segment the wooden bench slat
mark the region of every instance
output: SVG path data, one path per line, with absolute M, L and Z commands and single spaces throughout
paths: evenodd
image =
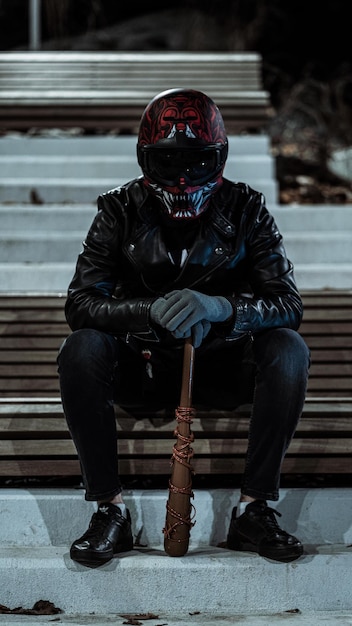
M 49 417 L 57 417 L 63 414 L 61 399 L 59 396 L 52 398 L 48 398 L 44 397 L 32 399 L 27 397 L 19 398 L 6 398 L 0 397 L 0 417 L 3 415 L 10 415 L 14 417 L 18 415 L 26 415 L 31 416 L 34 414 L 42 415 L 45 413 Z M 341 400 L 337 399 L 329 400 L 323 396 L 311 399 L 307 399 L 304 406 L 304 413 L 310 416 L 314 416 L 319 415 L 320 417 L 329 416 L 338 409 L 338 417 L 346 413 L 350 416 L 352 415 L 352 396 L 347 400 Z M 223 420 L 241 419 L 248 416 L 251 411 L 251 405 L 243 405 L 232 411 L 212 409 L 197 408 L 196 422 L 200 419 L 210 420 L 213 424 L 222 423 Z M 138 422 L 144 419 L 159 418 L 162 420 L 168 419 L 170 421 L 175 419 L 175 412 L 172 408 L 168 414 L 165 410 L 153 411 L 147 408 L 145 408 L 139 412 Z M 126 419 L 135 421 L 138 419 L 132 416 L 131 411 L 125 408 L 115 405 L 116 418 L 119 420 Z
M 64 340 L 64 336 L 61 338 L 55 338 L 49 342 L 49 338 L 43 338 L 43 341 L 36 337 L 23 338 L 21 341 L 18 337 L 12 340 L 8 340 L 5 345 L 2 345 L 0 351 L 0 363 L 24 363 L 28 362 L 39 363 L 47 361 L 53 363 L 56 359 L 58 347 L 61 345 L 61 339 Z M 311 349 L 313 364 L 330 363 L 328 364 L 350 363 L 351 356 L 351 352 L 345 344 L 341 349 L 332 350 L 334 349 Z M 3 337 L 0 342 L 3 343 Z M 338 374 L 341 371 L 337 369 Z
M 68 438 L 64 439 L 0 440 L 0 456 L 5 457 L 17 456 L 21 457 L 30 456 L 58 457 L 65 456 L 76 456 L 76 452 L 72 441 Z M 352 447 L 352 437 L 345 438 L 303 439 L 295 439 L 291 442 L 288 452 L 295 455 L 304 454 L 345 454 L 350 454 Z M 119 456 L 140 456 L 144 457 L 153 456 L 166 456 L 171 457 L 172 453 L 173 440 L 171 437 L 163 439 L 119 439 Z M 248 443 L 246 438 L 237 438 L 235 442 L 231 439 L 211 439 L 199 438 L 193 447 L 198 459 L 207 454 L 217 457 L 225 455 L 245 455 Z
M 26 364 L 20 363 L 11 366 L 10 364 L 6 365 L 0 365 L 0 378 L 7 380 L 14 378 L 33 378 L 38 379 L 42 377 L 45 378 L 57 378 L 57 369 L 54 358 L 54 362 L 49 364 L 48 363 L 44 364 L 30 363 Z
M 331 363 L 327 362 L 323 364 L 315 362 L 313 362 L 311 366 L 310 373 L 310 377 L 311 379 L 315 377 L 326 378 L 343 378 L 352 376 L 352 363 L 350 362 Z
M 55 336 L 67 336 L 68 332 L 68 328 L 65 322 L 63 320 L 62 323 L 55 324 L 46 322 L 40 323 L 26 323 L 22 324 L 18 322 L 11 324 L 5 324 L 0 323 L 0 336 L 6 335 L 11 336 L 18 336 L 23 335 L 38 336 L 42 335 L 46 336 L 50 335 Z
M 5 363 L 13 369 L 14 375 L 18 375 L 18 366 L 27 363 L 34 365 L 46 363 L 54 364 L 57 356 L 57 349 L 52 350 L 38 349 L 38 347 L 34 346 L 35 350 L 0 350 L 0 369 L 2 363 Z M 6 370 L 3 371 L 6 375 Z
M 60 335 L 54 335 L 53 337 L 47 336 L 19 336 L 9 337 L 0 335 L 1 339 L 1 347 L 4 351 L 11 350 L 15 352 L 22 351 L 28 351 L 30 355 L 42 350 L 49 350 L 56 351 L 68 333 L 68 331 L 60 337 Z
M 324 321 L 307 324 L 304 320 L 300 328 L 300 332 L 305 336 L 317 335 L 321 336 L 334 334 L 335 335 L 351 335 L 352 331 L 352 322 L 338 321 L 333 320 L 329 321 Z M 329 317 L 329 314 L 326 315 Z
M 54 360 L 50 363 L 39 363 L 34 360 L 30 363 L 16 363 L 12 365 L 10 363 L 5 365 L 0 364 L 0 378 L 4 378 L 8 379 L 12 377 L 29 378 L 52 377 L 57 378 L 57 369 L 55 361 L 56 355 L 54 355 Z M 346 378 L 351 384 L 352 370 L 352 363 L 331 363 L 320 364 L 312 363 L 310 376 L 311 380 L 319 376 L 319 379 L 325 378 L 334 379 L 334 383 L 338 379 L 342 379 Z
M 330 292 L 326 291 L 322 294 L 318 292 L 309 292 L 305 291 L 304 296 L 304 315 L 311 309 L 317 308 L 325 310 L 335 307 L 350 307 L 352 299 L 352 291 L 346 291 L 342 292 L 338 290 L 334 290 Z
M 65 417 L 54 417 L 47 413 L 41 412 L 39 417 L 34 414 L 24 417 L 2 417 L 0 412 L 0 440 L 13 439 L 26 439 L 30 440 L 35 438 L 46 439 L 57 439 L 70 437 Z M 248 436 L 249 417 L 245 418 L 216 418 L 212 420 L 207 418 L 200 418 L 195 420 L 191 428 L 197 441 L 206 437 L 210 440 L 226 438 L 235 440 L 239 437 Z M 352 426 L 350 417 L 328 418 L 311 418 L 303 415 L 299 423 L 296 433 L 296 438 L 318 434 L 322 439 L 325 435 L 329 437 L 352 437 Z M 128 429 L 119 430 L 119 420 L 117 420 L 118 430 L 118 440 L 131 438 L 139 439 L 139 433 L 142 437 L 146 436 L 151 440 L 167 437 L 172 440 L 174 423 L 160 421 L 160 424 L 152 423 L 147 419 L 138 424 L 131 419 Z
M 345 391 L 344 395 L 351 397 L 351 378 L 325 378 L 323 379 L 310 377 L 308 384 L 308 394 L 313 395 L 313 392 L 319 392 L 319 396 L 325 393 L 328 398 L 329 394 L 329 391 L 331 396 L 338 395 L 342 395 Z
M 46 395 L 50 391 L 57 396 L 59 389 L 59 384 L 56 376 L 55 378 L 25 378 L 21 380 L 17 378 L 0 379 L 0 392 L 3 397 L 10 397 L 16 395 L 21 396 L 25 393 L 37 397 L 44 394 Z
M 10 92 L 14 91 L 34 93 L 51 89 L 56 90 L 60 87 L 65 91 L 71 90 L 78 85 L 79 90 L 100 90 L 104 92 L 115 91 L 122 79 L 125 91 L 139 88 L 144 77 L 144 90 L 150 81 L 153 89 L 156 85 L 164 83 L 168 85 L 170 78 L 168 68 L 148 68 L 148 75 L 142 66 L 133 70 L 116 66 L 107 68 L 92 68 L 88 67 L 76 68 L 57 68 L 51 74 L 49 69 L 37 67 L 35 71 L 28 73 L 28 68 L 13 68 L 16 74 L 7 72 L 0 73 L 0 86 L 4 86 L 4 90 Z M 192 71 L 198 74 L 191 77 L 195 84 L 211 85 L 211 89 L 224 89 L 227 81 L 231 80 L 235 82 L 234 92 L 258 89 L 262 89 L 255 68 L 247 72 L 242 69 L 235 69 L 231 70 L 225 67 L 202 68 L 190 67 L 186 65 L 173 69 L 173 78 L 184 82 Z
M 28 401 L 33 400 L 37 400 L 41 395 L 45 393 L 48 398 L 56 398 L 59 391 L 58 386 L 50 386 L 45 389 L 44 385 L 39 387 L 33 387 L 33 383 L 28 389 L 23 389 L 23 387 L 16 389 L 0 389 L 0 396 L 4 399 L 22 398 L 25 393 Z
M 9 309 L 11 311 L 15 310 L 17 312 L 22 309 L 26 311 L 30 309 L 45 310 L 54 308 L 59 310 L 62 312 L 65 304 L 66 296 L 62 296 L 54 294 L 50 294 L 43 296 L 40 295 L 36 296 L 32 296 L 28 294 L 19 296 L 1 294 L 0 301 L 0 310 Z
M 80 465 L 78 459 L 56 459 L 52 460 L 48 459 L 44 460 L 18 459 L 0 459 L 0 476 L 11 477 L 47 477 L 49 476 L 72 477 L 76 476 L 79 480 L 81 474 Z
M 335 325 L 337 322 L 340 323 L 340 321 L 347 322 L 351 322 L 352 318 L 352 311 L 346 307 L 347 308 L 329 308 L 328 310 L 318 309 L 314 310 L 306 309 L 304 313 L 304 317 L 302 325 L 304 329 L 306 327 L 309 331 L 310 323 L 315 326 L 322 320 L 324 324 L 331 324 Z
M 304 335 L 306 343 L 312 351 L 314 350 L 316 354 L 320 351 L 326 349 L 332 352 L 336 349 L 344 348 L 349 352 L 352 347 L 352 336 L 346 335 L 336 335 L 331 334 L 327 335 L 316 335 L 312 336 L 308 334 L 301 331 L 301 334 Z
M 17 477 L 58 477 L 75 477 L 79 480 L 81 476 L 80 466 L 78 460 L 72 459 L 37 460 L 25 459 L 0 460 L 0 476 Z M 282 472 L 289 474 L 343 474 L 350 473 L 351 463 L 350 457 L 304 457 L 296 458 L 286 457 L 283 463 Z M 121 459 L 119 463 L 121 476 L 146 476 L 153 475 L 157 476 L 170 475 L 171 468 L 169 459 Z M 199 475 L 242 475 L 244 468 L 244 459 L 235 457 L 230 459 L 194 459 L 193 464 L 195 471 L 194 483 Z
M 32 310 L 29 308 L 26 310 L 9 310 L 4 311 L 0 309 L 0 322 L 1 328 L 6 321 L 6 328 L 7 326 L 10 330 L 13 325 L 16 329 L 19 323 L 22 325 L 25 322 L 30 324 L 35 317 L 35 324 L 49 323 L 51 326 L 57 322 L 64 322 L 62 310 L 52 308 L 47 310 L 43 309 L 36 309 Z
M 346 363 L 351 362 L 351 350 L 345 344 L 341 348 L 337 347 L 336 349 L 325 349 L 326 345 L 320 349 L 315 349 L 308 344 L 311 349 L 312 361 L 316 364 L 324 362 L 329 363 Z M 334 341 L 332 347 L 335 348 Z M 351 348 L 352 346 L 352 340 L 351 342 Z

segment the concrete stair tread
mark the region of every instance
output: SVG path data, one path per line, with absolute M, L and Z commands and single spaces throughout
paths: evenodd
M 27 177 L 7 177 L 2 182 L 0 177 L 0 182 L 8 187 L 16 185 L 20 187 L 22 185 L 31 185 L 31 187 L 39 185 L 46 186 L 50 186 L 54 185 L 59 187 L 84 185 L 93 186 L 99 185 L 103 194 L 106 187 L 110 186 L 114 188 L 128 181 L 124 178 L 120 179 L 116 177 L 112 178 L 100 177 L 94 178 L 90 177 L 88 180 L 75 176 L 62 178 L 61 176 L 50 176 L 48 177 L 44 176 L 32 177 L 34 176 Z
M 65 293 L 74 272 L 77 253 L 71 262 L 7 262 L 0 263 L 1 279 L 0 292 L 22 292 Z M 317 290 L 322 289 L 352 289 L 352 262 L 350 263 L 295 263 L 295 275 L 297 283 L 299 289 Z
M 129 177 L 119 178 L 114 177 L 109 179 L 101 178 L 97 179 L 93 178 L 87 179 L 60 178 L 36 179 L 31 178 L 23 179 L 18 178 L 6 179 L 6 184 L 0 184 L 0 202 L 6 204 L 11 202 L 15 203 L 22 202 L 33 202 L 32 195 L 36 193 L 37 199 L 37 205 L 43 202 L 64 203 L 70 203 L 81 202 L 93 203 L 100 194 L 118 187 L 135 177 L 133 175 Z M 277 184 L 275 180 L 259 179 L 254 175 L 252 176 L 246 176 L 246 182 L 251 185 L 254 189 L 260 190 L 265 196 L 268 202 L 274 202 L 277 196 Z
M 14 262 L 0 262 L 0 268 L 5 271 L 10 268 L 17 269 L 23 268 L 40 270 L 41 269 L 65 269 L 72 267 L 72 263 L 60 261 L 61 262 L 50 262 L 44 261 L 24 262 L 16 261 Z M 352 265 L 352 259 L 350 263 L 338 263 L 334 262 L 328 263 L 295 263 L 294 265 L 296 270 L 302 270 L 306 268 L 312 271 L 326 271 L 347 272 L 351 271 Z
M 114 188 L 142 174 L 136 158 L 137 136 L 125 137 L 109 137 L 105 136 L 87 137 L 30 137 L 17 136 L 0 139 L 0 160 L 3 164 L 0 176 L 0 202 L 31 202 L 33 193 L 37 194 L 37 200 L 47 202 L 93 202 L 100 193 Z M 266 135 L 261 136 L 229 136 L 229 154 L 224 171 L 225 176 L 234 180 L 242 180 L 264 193 L 268 201 L 275 202 L 278 195 L 278 187 L 275 174 L 274 159 L 270 151 L 270 138 Z
M 141 173 L 136 160 L 136 136 L 114 136 L 76 137 L 70 136 L 26 137 L 14 134 L 0 139 L 0 161 L 8 162 L 10 179 L 1 175 L 3 202 L 0 212 L 4 232 L 9 233 L 6 244 L 2 235 L 3 261 L 16 263 L 4 269 L 3 291 L 38 290 L 47 291 L 47 284 L 54 291 L 65 291 L 70 280 L 81 244 L 96 212 L 96 196 L 127 181 L 125 174 L 134 172 L 137 176 Z M 352 274 L 349 262 L 352 224 L 352 205 L 278 205 L 277 200 L 277 183 L 269 135 L 249 136 L 230 135 L 229 140 L 229 155 L 224 174 L 233 180 L 244 180 L 266 196 L 267 204 L 283 234 L 288 256 L 294 265 L 298 287 L 302 289 L 352 288 Z M 34 236 L 13 235 L 16 229 L 35 232 Z M 88 177 L 88 168 L 101 162 L 103 169 L 92 168 Z M 44 166 L 48 163 L 53 166 L 45 177 Z M 32 277 L 31 273 L 37 267 L 40 276 Z M 51 280 L 55 265 L 59 274 Z M 71 259 L 71 263 L 61 264 L 61 259 Z M 21 174 L 21 179 L 13 169 L 14 164 Z M 55 211 L 62 213 L 56 222 Z M 66 219 L 68 211 L 74 221 Z M 48 259 L 48 263 L 41 263 L 41 259 Z M 128 171 L 122 170 L 125 162 Z M 26 176 L 27 164 L 31 167 Z M 27 205 L 28 213 L 22 211 Z M 66 240 L 61 243 L 61 235 Z
M 2 240 L 23 239 L 30 241 L 32 239 L 67 239 L 67 237 L 74 239 L 86 234 L 86 230 L 73 230 L 68 228 L 67 230 L 57 230 L 53 231 L 49 230 L 35 230 L 31 231 L 25 230 L 1 230 L 0 237 Z M 287 241 L 294 241 L 301 242 L 305 245 L 310 242 L 312 243 L 328 241 L 345 242 L 345 241 L 352 244 L 352 236 L 350 232 L 337 231 L 325 232 L 321 232 L 303 233 L 299 231 L 292 231 L 286 233 L 283 238 Z
M 48 204 L 10 203 L 0 205 L 0 218 L 3 230 L 14 232 L 21 229 L 34 232 L 47 230 L 64 231 L 71 229 L 76 230 L 81 229 L 85 233 L 97 211 L 96 201 L 84 203 L 52 203 Z M 288 206 L 267 204 L 285 238 L 293 236 L 308 238 L 313 237 L 316 241 L 320 236 L 342 233 L 348 238 L 348 232 L 352 241 L 352 205 L 340 205 L 332 207 L 326 206 Z
M 11 165 L 20 163 L 24 164 L 49 164 L 47 163 L 59 164 L 68 162 L 77 165 L 77 155 L 71 153 L 62 155 L 54 154 L 42 154 L 38 155 L 24 154 L 7 155 L 3 157 L 0 153 L 0 164 L 7 164 Z M 116 163 L 116 164 L 128 162 L 138 166 L 135 153 L 131 154 L 96 154 L 93 147 L 92 154 L 79 154 L 79 163 Z M 253 163 L 272 163 L 272 157 L 268 154 L 253 154 L 240 155 L 236 154 L 229 154 L 226 164 L 231 163 L 244 162 Z M 4 175 L 2 170 L 1 177 Z
M 262 614 L 285 613 L 299 608 L 301 615 L 315 611 L 352 610 L 350 579 L 352 549 L 350 505 L 351 489 L 281 489 L 279 502 L 272 505 L 282 513 L 282 525 L 286 530 L 299 536 L 305 547 L 304 556 L 290 563 L 279 563 L 261 557 L 255 553 L 231 551 L 220 546 L 226 537 L 232 507 L 237 501 L 239 491 L 225 489 L 195 490 L 196 524 L 191 530 L 189 549 L 184 556 L 173 558 L 164 552 L 162 529 L 165 519 L 166 490 L 126 490 L 124 499 L 131 512 L 133 533 L 139 544 L 132 551 L 121 554 L 105 565 L 94 569 L 87 568 L 72 561 L 69 556 L 70 543 L 85 530 L 95 505 L 84 500 L 83 489 L 28 488 L 0 489 L 0 511 L 3 533 L 0 551 L 0 572 L 2 592 L 1 603 L 9 607 L 24 606 L 30 607 L 40 599 L 48 599 L 67 614 L 112 614 L 151 613 L 164 616 L 154 625 L 169 624 L 166 616 L 175 614 L 175 607 L 181 607 L 184 616 L 193 617 L 194 612 L 206 613 L 211 618 L 252 613 Z
M 59 137 L 31 137 L 20 135 L 7 135 L 0 139 L 0 150 L 2 154 L 7 154 L 22 155 L 27 154 L 33 156 L 44 154 L 86 154 L 90 151 L 106 156 L 109 154 L 116 155 L 118 149 L 124 154 L 132 153 L 135 157 L 136 152 L 137 135 L 125 136 L 110 136 L 105 135 L 90 137 L 69 137 L 65 136 Z M 228 135 L 230 155 L 238 153 L 245 155 L 249 155 L 267 154 L 270 150 L 270 140 L 269 135 Z
M 76 240 L 77 238 L 81 241 L 82 235 L 86 235 L 86 231 L 82 232 L 81 230 L 68 230 L 42 231 L 38 230 L 29 232 L 20 230 L 16 231 L 0 231 L 0 240 L 7 241 L 12 241 L 21 240 L 29 242 L 32 240 L 35 241 L 47 240 L 58 241 L 66 241 L 69 239 Z
M 344 230 L 318 231 L 304 232 L 297 230 L 292 230 L 284 234 L 284 239 L 298 239 L 306 244 L 309 242 L 321 241 L 330 238 L 337 241 L 344 240 L 348 240 L 352 245 L 352 236 L 351 232 Z
M 231 615 L 234 611 L 245 612 L 250 608 L 260 611 L 287 611 L 297 608 L 304 611 L 320 608 L 321 610 L 352 609 L 350 587 L 351 547 L 344 545 L 314 546 L 314 550 L 293 563 L 278 563 L 250 553 L 241 553 L 213 547 L 199 547 L 191 550 L 183 557 L 172 558 L 165 554 L 161 548 L 144 549 L 138 548 L 120 555 L 101 567 L 90 569 L 72 561 L 69 556 L 68 547 L 44 547 L 34 548 L 16 547 L 0 549 L 0 572 L 3 589 L 8 590 L 6 606 L 31 605 L 39 598 L 48 598 L 67 613 L 90 611 L 97 613 L 114 612 L 128 613 L 132 612 L 165 613 L 174 609 L 175 603 L 189 613 L 193 610 L 206 610 L 214 615 L 219 614 Z M 35 588 L 29 582 L 34 576 Z
M 124 615 L 117 611 L 109 614 L 64 614 L 30 617 L 15 615 L 0 615 L 0 623 L 9 626 L 33 626 L 40 625 L 51 626 L 56 621 L 63 626 L 120 626 L 127 623 L 127 615 L 136 620 L 144 626 L 199 626 L 232 626 L 236 624 L 252 626 L 309 626 L 321 625 L 326 626 L 351 626 L 351 612 L 342 610 L 334 611 L 302 611 L 294 608 L 288 611 L 255 613 L 251 612 L 243 613 L 233 612 L 229 615 L 217 615 L 195 610 L 189 613 L 183 610 L 182 607 L 172 609 L 172 613 L 159 613 L 156 618 L 146 617 L 147 621 L 142 620 L 145 613 L 134 614 L 130 612 Z
M 68 202 L 75 202 L 70 199 L 66 200 L 63 191 L 66 187 L 81 190 L 81 196 L 77 195 L 78 203 L 84 192 L 83 185 L 89 189 L 95 189 L 101 194 L 123 185 L 134 177 L 138 178 L 140 174 L 137 172 L 128 178 L 115 176 L 107 177 L 92 177 L 86 178 L 74 176 L 55 176 L 35 177 L 31 176 L 27 177 L 6 177 L 6 179 L 0 179 L 0 192 L 3 187 L 3 195 L 0 199 L 2 203 L 11 202 L 18 202 L 25 201 L 19 196 L 22 188 L 25 191 L 28 186 L 30 189 L 45 190 L 51 191 L 54 187 L 57 193 L 55 197 L 53 194 L 53 202 L 57 204 L 60 199 L 56 197 L 61 193 L 63 203 Z M 256 176 L 246 177 L 246 182 L 253 188 L 261 191 L 265 195 L 270 190 L 276 188 L 277 182 Z M 14 187 L 19 193 L 11 195 L 11 191 Z M 51 199 L 43 201 L 49 203 Z M 237 181 L 242 182 L 237 177 Z M 269 200 L 272 202 L 273 198 Z
M 271 203 L 269 209 L 272 214 L 277 218 L 287 219 L 287 221 L 292 220 L 291 226 L 295 226 L 300 229 L 301 220 L 306 218 L 313 227 L 312 232 L 318 227 L 330 229 L 337 223 L 340 229 L 344 229 L 344 220 L 352 217 L 352 204 L 330 205 L 282 205 L 275 203 Z M 51 212 L 64 211 L 73 211 L 78 212 L 90 209 L 91 211 L 92 206 L 96 209 L 96 203 L 77 202 L 73 203 L 51 202 L 38 205 L 20 202 L 0 203 L 0 213 L 12 210 L 16 212 L 46 211 Z
M 116 568 L 131 568 L 138 567 L 148 569 L 158 568 L 158 573 L 162 569 L 174 568 L 177 570 L 192 562 L 192 568 L 197 566 L 202 568 L 211 565 L 214 569 L 234 566 L 247 569 L 252 567 L 257 568 L 259 564 L 267 563 L 268 567 L 276 563 L 251 552 L 233 551 L 225 547 L 206 545 L 192 546 L 192 539 L 186 555 L 174 558 L 165 553 L 163 545 L 143 546 L 135 546 L 132 551 L 119 554 L 109 563 L 99 568 L 99 571 L 111 571 L 112 565 Z M 87 571 L 86 567 L 72 561 L 69 556 L 69 546 L 15 546 L 0 546 L 0 570 L 10 564 L 17 563 L 21 559 L 21 569 L 37 567 L 41 560 L 46 568 L 49 561 L 74 570 Z M 325 562 L 331 558 L 337 556 L 350 559 L 352 555 L 352 546 L 346 543 L 325 543 L 323 544 L 305 544 L 305 553 L 296 563 L 296 565 L 316 559 Z M 293 563 L 289 564 L 283 564 L 284 567 L 292 567 Z

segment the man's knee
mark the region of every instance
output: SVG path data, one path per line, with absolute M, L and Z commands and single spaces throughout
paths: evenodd
M 108 354 L 111 348 L 109 340 L 106 334 L 93 329 L 79 329 L 67 337 L 60 348 L 58 356 L 58 363 L 62 368 L 67 364 L 72 368 L 87 365 L 98 358 L 105 358 Z
M 258 361 L 276 367 L 281 371 L 285 369 L 308 372 L 310 364 L 310 353 L 309 349 L 301 335 L 296 331 L 292 329 L 282 328 L 276 328 L 264 333 L 257 337 L 254 342 L 254 350 Z

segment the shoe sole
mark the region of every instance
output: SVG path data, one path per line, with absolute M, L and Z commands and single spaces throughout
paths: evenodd
M 70 558 L 76 562 L 90 567 L 94 567 L 102 565 L 112 560 L 115 555 L 133 550 L 133 542 L 131 545 L 127 547 L 121 545 L 116 547 L 115 551 L 112 550 L 108 552 L 102 553 L 88 553 L 70 549 Z
M 291 562 L 297 559 L 303 555 L 303 545 L 296 546 L 292 546 L 291 551 L 286 548 L 268 549 L 267 550 L 259 548 L 254 544 L 250 542 L 245 542 L 238 539 L 236 542 L 232 541 L 227 543 L 227 548 L 231 550 L 240 551 L 253 552 L 258 554 L 263 557 L 273 560 L 281 562 Z

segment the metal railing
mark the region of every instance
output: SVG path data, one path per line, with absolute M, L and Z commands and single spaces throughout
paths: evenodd
M 29 0 L 29 50 L 41 50 L 41 0 Z

